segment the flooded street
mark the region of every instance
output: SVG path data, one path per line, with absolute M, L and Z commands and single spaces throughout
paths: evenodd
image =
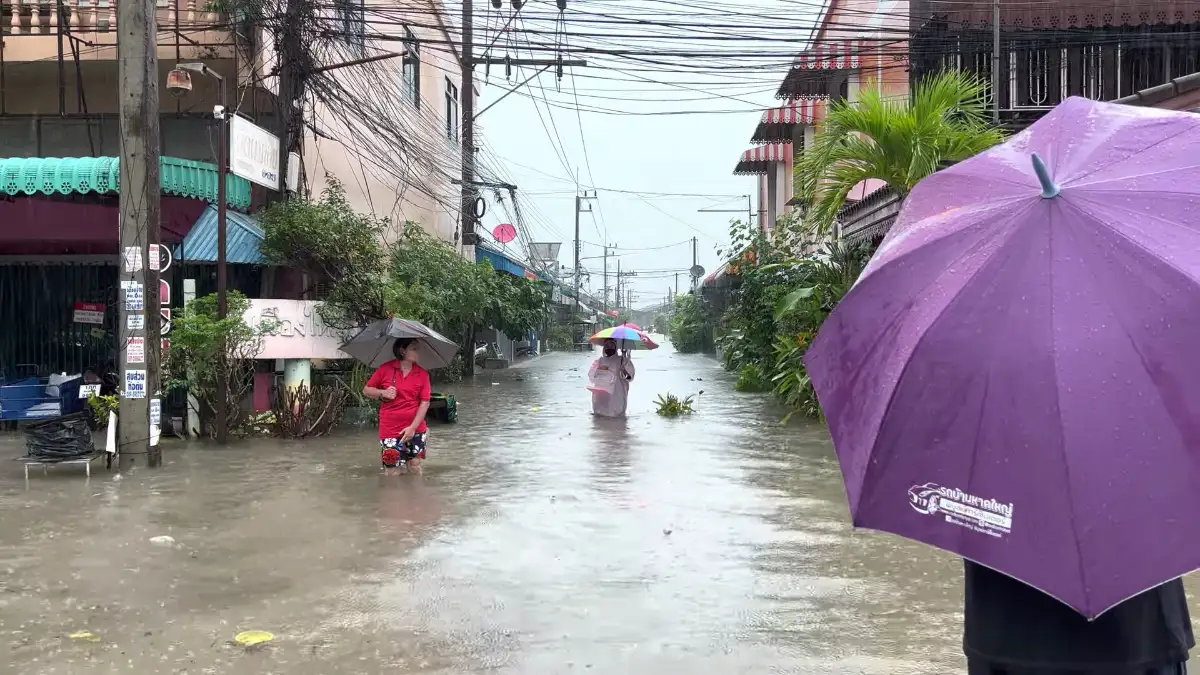
M 386 668 L 408 673 L 947 673 L 961 672 L 960 562 L 924 547 L 850 529 L 838 468 L 824 429 L 799 423 L 784 428 L 765 397 L 732 393 L 732 380 L 710 358 L 678 355 L 666 348 L 638 353 L 628 421 L 594 420 L 583 381 L 592 354 L 552 354 L 458 387 L 460 423 L 432 426 L 425 476 L 380 476 L 373 434 L 297 443 L 255 440 L 223 451 L 176 441 L 167 446 L 165 467 L 116 476 L 99 467 L 89 482 L 77 467 L 33 473 L 26 488 L 19 463 L 20 437 L 5 438 L 0 469 L 0 646 L 11 655 L 0 667 L 5 673 L 376 673 Z M 692 418 L 666 421 L 653 413 L 656 394 L 700 392 Z M 275 633 L 271 646 L 249 651 L 230 642 L 247 628 Z M 175 538 L 174 547 L 150 543 L 160 534 Z

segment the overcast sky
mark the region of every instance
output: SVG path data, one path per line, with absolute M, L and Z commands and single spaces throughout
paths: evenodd
M 777 104 L 773 95 L 785 71 L 781 65 L 718 76 L 676 73 L 616 72 L 608 68 L 580 68 L 557 83 L 552 71 L 485 112 L 479 119 L 479 132 L 488 149 L 480 159 L 498 166 L 519 189 L 532 213 L 523 213 L 532 240 L 563 242 L 560 261 L 569 269 L 574 225 L 575 173 L 582 185 L 600 188 L 591 213 L 582 214 L 580 231 L 585 268 L 592 271 L 591 291 L 601 292 L 602 243 L 616 244 L 623 270 L 636 270 L 634 306 L 660 302 L 675 282 L 674 270 L 679 269 L 679 290 L 688 290 L 687 268 L 692 264 L 691 238 L 696 237 L 699 264 L 711 273 L 719 264 L 716 248 L 727 243 L 728 223 L 735 213 L 698 213 L 699 208 L 746 209 L 746 195 L 756 191 L 756 178 L 731 174 L 741 152 L 751 147 L 750 138 L 761 114 L 752 110 Z M 498 99 L 506 89 L 533 72 L 516 73 L 508 83 L 501 68 L 495 68 L 483 84 L 479 110 Z M 575 92 L 585 107 L 640 113 L 689 110 L 727 111 L 708 114 L 660 115 L 619 115 L 593 111 L 575 112 Z M 487 229 L 511 219 L 492 204 L 484 221 Z M 780 45 L 777 51 L 783 59 L 796 48 Z M 648 193 L 684 193 L 710 196 L 676 197 Z M 756 0 L 777 8 L 781 0 Z M 611 258 L 610 273 L 615 273 L 616 258 Z

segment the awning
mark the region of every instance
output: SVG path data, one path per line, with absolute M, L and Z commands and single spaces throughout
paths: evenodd
M 1000 23 L 1003 28 L 1043 30 L 1049 31 L 1082 28 L 1088 28 L 1152 26 L 1158 24 L 1190 24 L 1199 20 L 1197 5 L 1191 0 L 1157 0 L 1153 3 L 1142 0 L 1054 0 L 1054 2 L 1000 2 Z M 965 31 L 989 28 L 993 24 L 994 0 L 914 0 L 910 5 L 910 16 L 915 20 L 924 22 L 932 18 L 950 23 L 951 31 L 961 25 Z
M 483 245 L 476 245 L 476 262 L 481 263 L 485 261 L 490 262 L 493 268 L 516 276 L 536 279 L 537 275 L 530 271 L 527 267 L 498 251 L 488 248 Z
M 841 40 L 821 43 L 797 55 L 776 96 L 782 99 L 807 98 L 825 98 L 834 93 L 833 89 L 838 82 L 846 76 L 841 71 L 857 70 L 860 66 L 860 58 L 864 44 L 858 40 Z
M 226 258 L 228 263 L 261 265 L 267 262 L 261 251 L 261 245 L 265 236 L 255 217 L 227 209 L 226 216 L 227 225 Z M 218 249 L 218 220 L 216 207 L 210 204 L 200 216 L 174 253 L 177 260 L 185 261 L 216 262 Z
M 114 194 L 119 192 L 119 157 L 77 157 L 59 158 L 21 157 L 0 159 L 0 193 L 15 196 L 89 194 Z M 161 191 L 166 194 L 215 202 L 217 195 L 217 172 L 214 164 L 171 157 L 160 157 L 160 179 Z M 249 208 L 251 195 L 249 181 L 232 174 L 227 174 L 227 204 L 244 210 Z
M 734 171 L 734 175 L 757 175 L 766 174 L 774 164 L 793 161 L 793 147 L 791 142 L 784 143 L 773 143 L 754 147 L 744 152 Z
M 767 143 L 792 141 L 796 125 L 814 125 L 824 116 L 826 107 L 825 101 L 807 99 L 809 100 L 789 100 L 785 105 L 765 111 L 752 137 L 752 142 L 762 142 Z

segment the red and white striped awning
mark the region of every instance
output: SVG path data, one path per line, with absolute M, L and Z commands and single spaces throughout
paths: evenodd
M 837 88 L 839 80 L 844 80 L 844 75 L 838 76 L 839 71 L 855 70 L 860 68 L 864 45 L 861 40 L 839 40 L 820 43 L 796 56 L 776 95 L 779 99 L 814 98 L 826 98 Z
M 820 100 L 807 99 L 805 100 L 791 100 L 782 106 L 770 109 L 764 112 L 760 124 L 794 125 L 799 124 L 813 124 L 824 111 L 825 102 Z
M 858 40 L 842 40 L 820 43 L 796 55 L 792 68 L 802 70 L 825 70 L 856 69 L 860 67 L 860 56 L 863 44 Z
M 824 100 L 803 99 L 788 101 L 785 105 L 770 109 L 764 112 L 750 141 L 758 143 L 772 143 L 785 142 L 793 140 L 796 125 L 814 125 L 825 116 L 826 103 Z
M 793 161 L 793 147 L 791 142 L 775 143 L 757 146 L 745 151 L 735 168 L 734 174 L 745 175 L 766 174 L 771 168 L 776 163 Z

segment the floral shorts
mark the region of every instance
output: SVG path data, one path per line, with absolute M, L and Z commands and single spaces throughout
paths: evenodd
M 412 459 L 424 459 L 426 455 L 426 432 L 415 433 L 409 441 L 405 442 L 397 437 L 386 438 L 380 440 L 381 452 L 381 462 L 384 467 L 393 467 L 398 466 L 400 462 Z

